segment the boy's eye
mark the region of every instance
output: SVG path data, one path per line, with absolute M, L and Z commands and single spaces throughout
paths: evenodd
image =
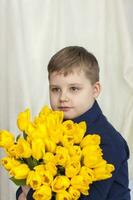
M 53 92 L 60 92 L 61 91 L 60 88 L 51 88 L 50 90 Z
M 71 87 L 70 90 L 74 92 L 79 91 L 81 89 L 78 87 Z

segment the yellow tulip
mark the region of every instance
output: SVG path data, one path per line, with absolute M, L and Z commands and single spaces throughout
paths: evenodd
M 80 194 L 79 190 L 76 189 L 71 186 L 70 186 L 68 190 L 69 193 L 71 197 L 71 200 L 78 200 L 80 198 Z
M 30 111 L 31 110 L 27 109 L 23 112 L 21 112 L 18 114 L 17 123 L 18 127 L 21 131 L 25 131 L 27 128 L 28 124 L 30 121 Z
M 62 130 L 61 132 L 62 128 L 61 129 L 62 125 L 63 124 L 61 124 L 63 120 L 63 112 L 59 111 L 53 111 L 47 107 L 44 107 L 39 114 L 39 116 L 35 118 L 34 122 L 37 127 L 38 131 L 42 133 L 41 134 L 44 139 L 49 136 L 52 141 L 56 143 L 59 143 L 61 139 L 62 135 Z
M 57 174 L 57 168 L 53 162 L 49 162 L 44 165 L 46 170 L 49 170 L 53 177 L 54 176 Z
M 76 128 L 74 136 L 74 142 L 75 144 L 79 144 L 83 138 L 84 135 L 86 131 L 86 123 L 84 122 L 80 122 L 79 124 L 75 124 Z
M 42 179 L 42 183 L 45 184 L 50 185 L 53 180 L 53 176 L 50 170 L 46 170 L 45 167 L 45 165 L 39 165 L 34 168 L 36 173 L 39 175 L 40 175 L 40 176 Z
M 85 146 L 82 151 L 83 157 L 83 164 L 88 167 L 92 168 L 96 167 L 97 164 L 101 162 L 102 158 L 102 151 L 98 145 L 87 145 L 89 146 Z
M 40 172 L 44 171 L 45 169 L 45 165 L 44 164 L 40 164 L 34 167 L 34 169 L 35 171 Z
M 75 159 L 71 160 L 72 161 L 68 162 L 68 164 L 66 164 L 65 171 L 65 175 L 70 178 L 78 174 L 80 170 L 81 167 L 80 162 L 81 161 L 73 160 Z
M 41 187 L 42 182 L 42 178 L 39 173 L 36 173 L 38 172 L 31 170 L 33 171 L 30 171 L 28 175 L 26 180 L 26 184 L 34 189 L 34 190 L 39 189 L 40 185 Z
M 107 163 L 103 161 L 103 165 L 102 163 L 99 167 L 94 168 L 93 172 L 94 170 L 94 175 L 95 181 L 100 180 L 102 180 L 107 179 L 112 177 L 111 171 L 112 173 L 114 170 L 114 166 L 111 164 L 105 164 Z
M 62 125 L 59 126 L 55 128 L 53 128 L 50 130 L 49 128 L 48 132 L 50 139 L 57 144 L 61 142 L 62 140 L 63 134 L 63 130 Z
M 61 143 L 64 147 L 69 148 L 71 146 L 73 146 L 74 142 L 74 135 L 64 135 L 62 138 Z
M 42 140 L 42 139 L 37 138 L 33 140 L 32 141 L 32 154 L 33 158 L 37 159 L 38 160 L 43 158 L 45 151 L 45 146 L 43 141 Z
M 33 197 L 35 200 L 50 200 L 52 196 L 52 192 L 50 187 L 48 185 L 44 185 L 40 187 L 38 188 L 40 189 L 38 189 L 34 192 Z
M 82 122 L 78 124 L 75 123 L 71 120 L 65 120 L 67 121 L 63 122 L 63 135 L 64 133 L 63 140 L 63 145 L 67 146 L 65 145 L 68 143 L 72 144 L 71 145 L 75 144 L 79 144 L 81 141 L 85 133 L 86 129 L 86 123 L 84 122 Z
M 44 130 L 44 133 L 43 131 L 38 128 L 40 127 L 35 127 L 34 130 L 30 131 L 32 132 L 30 133 L 27 132 L 28 138 L 27 139 L 29 143 L 32 143 L 32 140 L 36 140 L 36 138 L 41 139 L 43 142 L 47 136 L 47 134 Z
M 64 113 L 61 111 L 52 111 L 48 117 L 52 119 L 53 117 L 54 121 L 54 124 L 53 125 L 57 126 L 61 124 L 63 121 Z
M 74 189 L 79 190 L 82 194 L 87 195 L 88 194 L 89 184 L 86 180 L 85 178 L 84 180 L 84 177 L 80 175 L 75 175 L 77 176 L 73 176 L 71 180 L 71 184 Z
M 30 171 L 29 167 L 27 167 L 29 166 L 25 164 L 21 164 L 17 166 L 16 166 L 11 169 L 10 174 L 12 176 L 16 179 L 26 179 L 28 175 L 28 174 Z
M 48 106 L 44 106 L 41 110 L 39 114 L 39 117 L 43 117 L 44 119 L 44 117 L 49 115 L 52 111 Z
M 26 130 L 25 128 L 25 132 L 31 139 L 32 137 L 32 135 L 36 128 L 36 127 L 33 122 L 29 122 L 27 125 Z
M 59 192 L 56 194 L 56 200 L 72 200 L 71 196 L 67 191 L 63 190 Z M 75 198 L 75 200 L 76 200 L 76 199 Z
M 38 124 L 37 125 L 36 132 L 38 133 L 38 137 L 43 139 L 44 141 L 46 137 L 47 139 L 48 135 L 47 128 L 45 122 L 42 123 Z
M 36 132 L 40 134 L 38 136 L 43 139 L 45 139 L 45 137 L 48 137 L 48 133 L 47 129 L 46 118 L 48 116 L 42 116 L 44 115 L 36 117 L 35 117 L 33 122 L 35 129 L 36 127 Z M 34 134 L 33 135 L 34 137 Z
M 95 168 L 98 163 L 101 162 L 102 159 L 100 155 L 99 157 L 96 153 L 93 155 L 89 156 L 85 155 L 87 156 L 84 156 L 83 162 L 85 166 L 91 168 Z
M 99 145 L 87 145 L 89 146 L 85 146 L 82 150 L 82 154 L 85 155 L 98 154 L 96 155 L 102 156 L 103 155 L 102 150 Z
M 54 164 L 56 164 L 56 160 L 54 154 L 50 152 L 46 152 L 44 155 L 43 160 L 44 158 L 44 163 L 46 163 L 50 162 Z
M 48 138 L 45 138 L 44 142 L 45 144 L 45 148 L 47 152 L 51 152 L 54 153 L 56 149 L 56 143 Z
M 64 147 L 60 146 L 57 146 L 56 151 L 55 160 L 56 158 L 56 164 L 58 165 L 65 166 L 68 161 L 70 157 L 69 156 L 68 149 Z
M 64 135 L 73 136 L 74 136 L 76 128 L 76 126 L 72 120 L 67 120 L 62 123 L 63 125 L 63 129 Z
M 35 166 L 34 169 L 36 171 L 41 174 L 43 174 L 43 171 L 51 171 L 49 172 L 53 175 L 51 176 L 55 176 L 57 172 L 57 168 L 56 167 L 52 162 L 48 162 L 48 163 Z
M 13 158 L 7 157 L 5 157 L 1 159 L 1 162 L 5 169 L 9 171 L 10 170 L 14 167 L 20 165 L 20 162 L 16 160 Z
M 91 169 L 85 166 L 82 166 L 80 170 L 80 171 L 79 175 L 83 176 L 85 180 L 89 183 L 92 183 L 94 180 L 94 173 L 93 169 Z
M 51 170 L 45 170 L 42 175 L 43 179 L 43 184 L 45 184 L 50 185 L 53 180 L 53 177 L 51 172 L 49 171 Z
M 9 132 L 6 130 L 1 130 L 0 133 L 0 147 L 2 147 L 6 149 L 7 149 L 14 144 L 14 138 L 13 134 Z
M 48 132 L 51 130 L 51 126 L 53 130 L 55 130 L 59 127 L 57 126 L 60 126 L 63 120 L 63 112 L 61 111 L 54 111 L 48 115 L 46 119 L 47 126 Z
M 19 159 L 19 155 L 17 149 L 17 144 L 14 144 L 8 148 L 7 153 L 10 157 L 13 157 L 17 159 L 18 157 Z
M 101 140 L 100 136 L 95 134 L 91 135 L 86 135 L 82 140 L 80 144 L 80 145 L 82 148 L 86 146 L 93 145 L 99 145 Z
M 52 185 L 52 191 L 57 192 L 57 193 L 63 190 L 65 190 L 69 187 L 70 183 L 70 179 L 69 181 L 68 177 L 64 176 L 56 176 L 51 185 Z
M 80 160 L 82 155 L 82 152 L 80 146 L 74 145 L 73 146 L 69 146 L 68 149 L 69 153 L 71 157 L 75 157 L 76 159 L 76 156 L 78 160 Z
M 24 158 L 29 158 L 31 155 L 31 150 L 30 145 L 25 139 L 21 138 L 19 138 L 17 142 L 17 152 L 19 157 Z
M 44 119 L 45 118 L 36 116 L 33 121 L 33 124 L 34 122 L 35 126 L 40 126 L 38 125 L 43 124 L 44 120 Z

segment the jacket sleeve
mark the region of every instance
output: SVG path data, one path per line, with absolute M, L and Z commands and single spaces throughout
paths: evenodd
M 20 187 L 19 187 L 16 192 L 16 200 L 18 200 L 19 197 L 22 192 L 22 188 Z
M 27 195 L 27 198 L 25 199 L 29 200 L 33 200 L 32 194 L 33 196 L 34 190 L 32 189 L 30 189 Z

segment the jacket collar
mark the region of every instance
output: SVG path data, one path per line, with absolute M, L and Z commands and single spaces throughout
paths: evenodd
M 102 114 L 102 112 L 97 102 L 98 101 L 95 101 L 92 107 L 87 111 L 81 115 L 73 119 L 74 122 L 77 123 L 78 123 L 82 121 L 86 121 L 86 122 L 90 127 L 90 124 L 94 122 L 98 117 L 98 116 Z

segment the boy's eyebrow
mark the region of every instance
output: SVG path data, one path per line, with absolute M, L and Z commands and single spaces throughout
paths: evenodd
M 68 85 L 71 86 L 76 86 L 74 85 L 78 86 L 82 86 L 84 84 L 78 83 L 72 83 Z
M 71 83 L 67 85 L 71 86 L 82 86 L 84 84 L 76 83 Z M 50 84 L 49 87 L 61 87 L 58 85 L 54 84 Z
M 60 87 L 57 85 L 52 85 L 54 84 L 48 86 L 51 88 L 56 87 Z

